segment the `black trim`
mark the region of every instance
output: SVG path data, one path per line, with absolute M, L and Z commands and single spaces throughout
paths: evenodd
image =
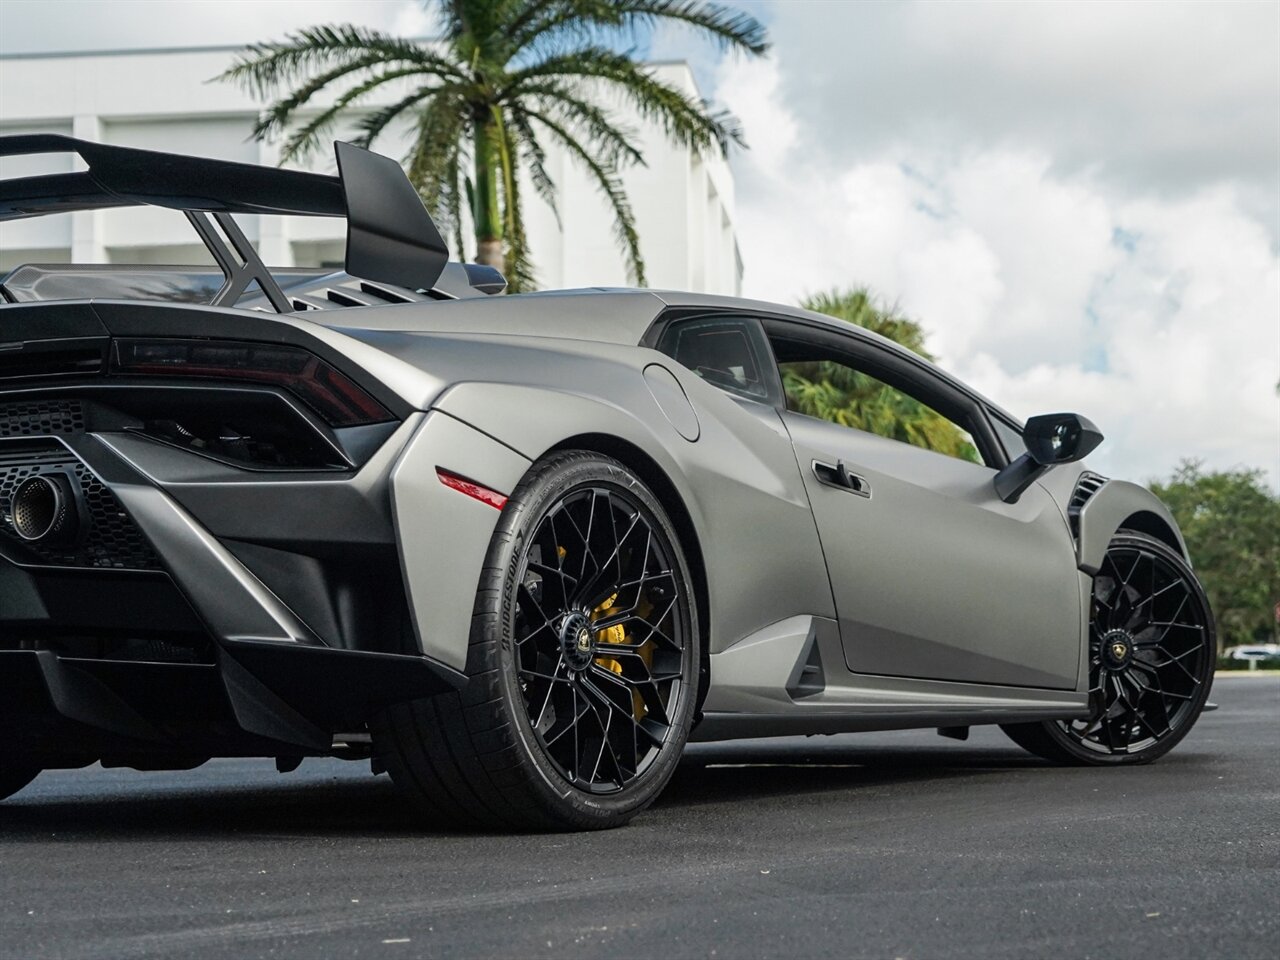
M 335 142 L 339 177 L 108 145 L 55 134 L 0 136 L 0 156 L 71 152 L 79 155 L 90 168 L 82 172 L 0 180 L 0 221 L 27 218 L 51 213 L 148 204 L 184 211 L 227 278 L 214 303 L 234 302 L 255 280 L 274 308 L 283 314 L 292 308 L 229 214 L 244 213 L 345 217 L 347 222 L 346 266 L 352 276 L 413 289 L 432 289 L 448 261 L 448 248 L 416 191 L 397 162 L 343 142 Z M 208 221 L 211 213 L 241 258 L 239 264 L 230 257 L 228 247 Z
M 785 397 L 774 354 L 763 326 L 763 319 L 760 314 L 752 311 L 730 308 L 670 308 L 656 318 L 640 341 L 639 346 L 658 351 L 669 357 L 664 348 L 664 340 L 672 327 L 686 322 L 702 320 L 727 319 L 748 323 L 753 326 L 759 341 L 758 345 L 763 355 L 760 359 L 764 367 L 761 375 L 767 378 L 764 384 L 768 397 L 760 397 L 707 380 L 712 385 L 739 400 L 771 406 L 781 409 L 785 407 Z
M 0 156 L 64 153 L 77 153 L 90 169 L 80 172 L 0 180 L 0 221 L 60 212 L 132 205 L 150 205 L 195 211 L 310 215 L 340 217 L 348 213 L 341 180 L 336 177 L 96 143 L 58 134 L 34 134 L 0 137 Z
M 401 421 L 415 411 L 413 406 L 338 350 L 292 324 L 272 322 L 273 314 L 187 304 L 140 301 L 95 300 L 75 302 L 44 302 L 7 305 L 0 309 L 0 356 L 7 361 L 31 351 L 42 351 L 50 341 L 78 347 L 89 341 L 106 356 L 107 337 L 170 338 L 213 338 L 301 346 L 344 374 Z M 34 376 L 0 383 L 0 390 L 16 390 L 58 382 L 70 382 L 70 378 L 44 378 Z M 105 369 L 75 381 L 103 383 Z M 21 338 L 5 343 L 11 332 Z M 82 342 L 72 345 L 68 337 Z

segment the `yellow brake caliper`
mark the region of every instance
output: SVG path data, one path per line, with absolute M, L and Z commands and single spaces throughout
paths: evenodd
M 602 644 L 621 644 L 629 642 L 626 629 L 623 624 L 617 624 L 598 631 L 596 635 L 597 641 Z M 623 665 L 614 657 L 597 657 L 594 662 L 619 676 L 623 676 Z M 593 621 L 603 618 L 617 601 L 618 594 L 616 593 L 595 608 L 592 614 Z M 647 709 L 640 694 L 633 690 L 633 715 L 638 722 L 647 714 Z M 652 638 L 639 649 L 640 656 L 648 669 L 652 667 Z M 637 615 L 646 616 L 637 608 Z

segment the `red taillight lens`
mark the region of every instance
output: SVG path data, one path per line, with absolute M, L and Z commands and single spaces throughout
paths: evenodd
M 346 376 L 308 351 L 292 346 L 216 340 L 145 340 L 124 339 L 115 341 L 111 372 L 123 375 L 176 377 L 239 381 L 280 387 L 303 401 L 332 426 L 341 427 L 383 422 L 393 419 L 391 413 Z
M 444 469 L 437 467 L 437 474 L 442 484 L 499 510 L 503 509 L 508 500 L 507 496 Z

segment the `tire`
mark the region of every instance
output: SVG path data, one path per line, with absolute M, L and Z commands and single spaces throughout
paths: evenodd
M 1121 529 L 1112 540 L 1099 573 L 1094 577 L 1089 632 L 1089 654 L 1091 715 L 1087 720 L 1042 722 L 1001 726 L 1010 739 L 1032 753 L 1056 763 L 1079 765 L 1124 765 L 1149 763 L 1164 755 L 1186 736 L 1198 718 L 1210 692 L 1216 657 L 1216 636 L 1210 607 L 1196 576 L 1181 555 L 1162 542 L 1144 534 Z
M 545 830 L 591 830 L 621 826 L 652 803 L 671 777 L 685 745 L 695 712 L 700 641 L 692 583 L 679 538 L 660 502 L 634 473 L 617 461 L 595 453 L 574 451 L 553 454 L 532 467 L 507 501 L 490 544 L 474 607 L 464 689 L 389 708 L 373 724 L 375 749 L 395 781 L 431 821 L 466 827 Z
M 0 767 L 0 801 L 6 800 L 26 787 L 42 772 L 40 768 L 26 765 L 12 765 L 7 763 Z

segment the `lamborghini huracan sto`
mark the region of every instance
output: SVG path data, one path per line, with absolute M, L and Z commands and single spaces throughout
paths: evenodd
M 493 829 L 588 829 L 621 825 L 656 799 L 689 741 L 926 727 L 962 739 L 973 724 L 999 724 L 1018 744 L 1054 763 L 1116 765 L 1153 761 L 1186 735 L 1206 702 L 1216 646 L 1212 617 L 1171 514 L 1146 488 L 1090 472 L 1080 462 L 1103 438 L 1085 416 L 1056 413 L 1021 421 L 915 354 L 856 326 L 789 307 L 707 295 L 598 288 L 511 296 L 493 269 L 450 261 L 439 232 L 396 162 L 340 142 L 336 177 L 199 159 L 44 135 L 0 138 L 0 156 L 77 153 L 83 170 L 0 180 L 0 221 L 139 206 L 168 209 L 207 254 L 206 265 L 19 264 L 0 283 L 0 798 L 17 793 L 43 770 L 93 765 L 183 770 L 220 756 L 272 757 L 283 772 L 310 756 L 350 757 L 389 773 L 427 818 Z M 344 267 L 270 269 L 251 239 L 269 216 L 345 217 Z M 892 417 L 817 416 L 797 390 L 816 369 L 854 384 L 882 405 L 928 409 L 959 445 L 902 433 Z

